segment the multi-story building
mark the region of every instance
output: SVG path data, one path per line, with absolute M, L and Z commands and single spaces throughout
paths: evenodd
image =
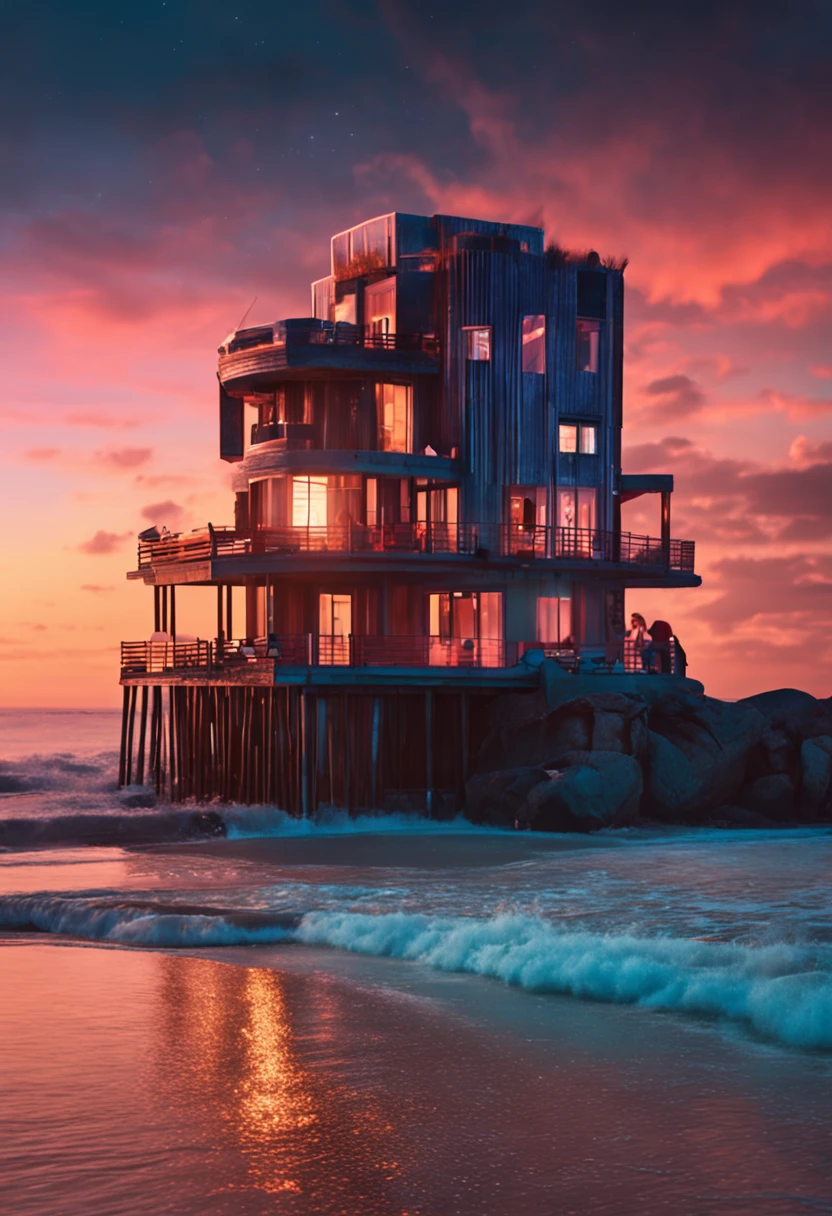
M 361 224 L 332 237 L 330 274 L 312 285 L 312 316 L 237 330 L 219 347 L 220 456 L 234 465 L 235 525 L 142 539 L 136 576 L 155 587 L 154 641 L 124 644 L 125 730 L 122 777 L 134 776 L 131 734 L 138 687 L 152 687 L 151 762 L 159 785 L 167 768 L 172 796 L 220 794 L 308 811 L 320 802 L 390 806 L 393 789 L 417 799 L 443 788 L 463 797 L 465 775 L 489 698 L 502 689 L 534 687 L 540 675 L 529 652 L 544 650 L 571 669 L 616 671 L 631 661 L 624 644 L 624 592 L 628 588 L 697 586 L 693 544 L 670 535 L 671 476 L 629 476 L 621 470 L 623 323 L 623 270 L 617 264 L 544 247 L 543 230 L 528 226 L 394 213 Z M 217 638 L 198 643 L 176 643 L 175 587 L 184 583 L 217 588 Z M 661 495 L 661 536 L 652 538 L 621 532 L 621 502 L 647 492 Z M 245 587 L 245 620 L 232 611 L 232 587 Z

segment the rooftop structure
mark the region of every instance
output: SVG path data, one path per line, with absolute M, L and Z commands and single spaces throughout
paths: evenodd
M 528 652 L 547 652 L 572 669 L 626 667 L 624 596 L 626 588 L 697 586 L 693 543 L 671 538 L 671 476 L 628 476 L 621 468 L 623 321 L 623 271 L 592 253 L 577 259 L 546 248 L 540 228 L 452 217 L 392 213 L 333 236 L 329 274 L 312 285 L 310 316 L 239 329 L 219 346 L 220 455 L 234 466 L 234 523 L 180 535 L 146 535 L 132 576 L 154 587 L 155 641 L 124 644 L 122 670 L 126 706 L 123 778 L 130 780 L 134 748 L 128 742 L 137 687 L 154 688 L 150 751 L 158 785 L 165 749 L 172 795 L 217 794 L 286 804 L 286 809 L 307 811 L 320 801 L 386 806 L 392 787 L 405 791 L 461 790 L 477 735 L 476 718 L 497 690 L 535 687 L 538 675 Z M 176 643 L 175 588 L 184 583 L 217 589 L 217 637 L 200 643 Z M 635 536 L 621 530 L 621 502 L 645 493 L 661 496 L 660 536 Z M 250 740 L 234 741 L 234 713 L 244 711 L 251 702 Z M 363 773 L 361 794 L 343 774 L 345 749 Z M 390 767 L 397 740 L 413 753 L 396 780 Z M 245 620 L 233 620 L 231 587 L 245 587 Z M 206 763 L 233 766 L 227 780 L 194 775 Z M 204 720 L 207 754 L 198 760 L 193 733 Z M 173 689 L 164 732 L 161 697 L 164 685 Z

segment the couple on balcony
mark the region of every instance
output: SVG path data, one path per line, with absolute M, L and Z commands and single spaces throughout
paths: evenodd
M 640 670 L 646 672 L 654 671 L 657 662 L 660 674 L 670 674 L 684 676 L 687 664 L 686 655 L 670 624 L 663 620 L 655 620 L 648 630 L 645 619 L 640 613 L 632 613 L 631 618 L 631 626 L 627 635 L 628 647 L 632 656 L 631 661 L 635 667 L 640 657 Z

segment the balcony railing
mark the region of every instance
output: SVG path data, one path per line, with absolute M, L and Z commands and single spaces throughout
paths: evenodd
M 297 321 L 289 320 L 239 331 L 218 349 L 221 357 L 271 346 L 287 348 L 306 345 L 347 346 L 396 351 L 419 352 L 437 354 L 438 341 L 434 334 L 385 332 L 344 322 L 332 322 L 323 320 Z
M 525 648 L 526 644 L 491 640 L 404 636 L 310 635 L 272 635 L 270 639 L 178 642 L 172 640 L 125 642 L 121 643 L 121 674 L 125 676 L 175 672 L 187 674 L 194 669 L 218 672 L 249 665 L 272 664 L 281 667 L 301 666 L 320 667 L 371 667 L 382 666 L 405 667 L 501 668 L 516 666 Z
M 143 570 L 171 563 L 208 560 L 237 554 L 364 553 L 416 553 L 440 555 L 462 554 L 482 559 L 493 557 L 514 557 L 520 562 L 557 559 L 598 562 L 694 573 L 695 542 L 659 539 L 627 533 L 615 533 L 598 530 L 542 526 L 526 529 L 504 524 L 462 524 L 430 523 L 371 525 L 348 522 L 324 526 L 259 528 L 246 532 L 210 527 L 198 531 L 138 543 L 138 569 Z
M 219 673 L 264 667 L 375 667 L 506 668 L 516 666 L 526 651 L 539 650 L 574 674 L 648 671 L 657 674 L 682 674 L 676 638 L 646 654 L 629 639 L 599 647 L 582 648 L 572 643 L 510 642 L 501 640 L 445 638 L 427 636 L 324 635 L 304 634 L 273 634 L 268 638 L 178 642 L 173 640 L 125 642 L 121 644 L 121 676 L 177 673 L 186 676 L 194 670 Z
M 266 442 L 277 441 L 283 441 L 289 450 L 308 450 L 315 444 L 319 430 L 314 424 L 302 423 L 275 422 L 262 424 L 253 423 L 251 427 L 250 439 L 251 445 L 258 445 Z

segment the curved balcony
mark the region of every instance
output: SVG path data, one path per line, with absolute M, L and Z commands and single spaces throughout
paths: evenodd
M 694 579 L 695 542 L 676 540 L 667 541 L 633 534 L 539 526 L 527 529 L 503 524 L 412 523 L 371 526 L 351 521 L 327 526 L 257 528 L 246 532 L 211 527 L 182 535 L 173 535 L 139 543 L 138 564 L 134 577 L 167 567 L 201 563 L 206 581 L 216 574 L 231 575 L 232 570 L 212 571 L 212 563 L 218 559 L 272 555 L 304 560 L 304 554 L 361 555 L 383 563 L 398 557 L 419 560 L 429 556 L 508 562 L 523 566 L 539 562 L 554 562 L 583 567 L 623 568 L 658 573 L 674 573 Z
M 256 427 L 258 435 L 270 434 L 276 427 L 285 426 L 286 437 L 264 438 L 249 450 L 234 470 L 233 485 L 235 490 L 247 491 L 249 480 L 271 474 L 288 473 L 314 476 L 359 473 L 377 477 L 422 478 L 432 481 L 455 481 L 462 475 L 463 467 L 459 460 L 446 456 L 376 450 L 324 449 L 310 446 L 315 441 L 308 436 L 316 428 L 303 424 L 274 424 L 270 427 Z
M 235 393 L 260 391 L 277 382 L 336 372 L 352 372 L 358 375 L 406 375 L 437 374 L 439 367 L 437 339 L 431 335 L 372 333 L 356 326 L 313 319 L 285 321 L 253 331 L 249 341 L 244 330 L 219 351 L 219 378 L 225 389 Z

